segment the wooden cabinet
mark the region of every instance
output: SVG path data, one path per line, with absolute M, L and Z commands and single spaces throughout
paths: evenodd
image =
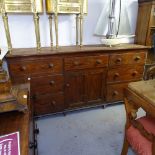
M 155 1 L 153 0 L 138 0 L 139 5 L 138 14 L 137 22 L 136 35 L 135 43 L 143 45 L 152 46 L 153 46 L 153 35 L 155 32 Z
M 137 44 L 146 45 L 150 47 L 150 49 L 148 53 L 146 64 L 145 70 L 145 74 L 147 73 L 147 69 L 151 67 L 151 66 L 155 64 L 155 56 L 153 47 L 155 47 L 155 45 L 153 45 L 153 33 L 155 37 L 155 0 L 138 0 L 138 9 L 137 26 L 136 30 L 135 43 Z
M 103 104 L 106 104 L 110 102 L 119 101 L 123 99 L 123 89 L 127 86 L 128 82 L 135 81 L 142 79 L 146 55 L 148 48 L 144 46 L 138 45 L 124 44 L 126 45 L 115 47 L 111 47 L 95 46 L 91 45 L 87 46 L 84 46 L 80 48 L 76 46 L 70 47 L 65 47 L 58 49 L 42 48 L 38 54 L 35 49 L 15 49 L 12 51 L 12 55 L 7 55 L 7 60 L 11 79 L 13 83 L 20 83 L 29 80 L 31 84 L 31 98 L 34 105 L 34 112 L 36 116 L 53 113 L 59 112 L 63 112 L 65 110 Z

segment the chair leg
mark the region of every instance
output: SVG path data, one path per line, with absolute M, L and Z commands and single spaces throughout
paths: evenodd
M 129 146 L 129 144 L 125 136 L 124 138 L 124 142 L 122 150 L 121 155 L 127 155 Z

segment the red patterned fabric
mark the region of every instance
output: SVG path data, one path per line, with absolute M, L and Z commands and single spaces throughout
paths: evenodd
M 135 128 L 132 126 L 127 130 L 126 135 L 127 139 L 130 145 L 132 146 L 133 150 L 135 150 L 138 155 L 152 155 L 152 143 L 143 136 L 140 134 L 139 130 Z M 143 117 L 136 120 L 138 121 L 142 124 L 145 129 L 146 130 L 150 133 L 154 134 L 155 136 L 155 119 L 148 117 Z

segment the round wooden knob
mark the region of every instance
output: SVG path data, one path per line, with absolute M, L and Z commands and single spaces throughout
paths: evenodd
M 52 101 L 51 105 L 54 107 L 56 106 L 56 101 Z
M 115 73 L 114 76 L 114 78 L 116 78 L 120 76 L 120 74 L 119 73 Z
M 25 71 L 26 70 L 26 66 L 22 66 L 20 69 L 21 71 Z
M 102 60 L 96 60 L 96 64 L 102 64 Z
M 135 71 L 132 73 L 132 76 L 136 76 L 138 73 L 139 72 Z
M 74 61 L 74 65 L 79 65 L 80 63 L 78 61 Z
M 119 94 L 118 91 L 114 91 L 113 94 L 113 96 L 117 96 Z
M 70 87 L 70 84 L 68 83 L 67 82 L 66 87 Z
M 55 83 L 55 81 L 50 81 L 50 85 L 54 85 Z
M 141 59 L 140 56 L 136 56 L 134 60 L 137 61 L 139 61 Z
M 115 62 L 118 63 L 120 63 L 122 60 L 122 58 L 117 58 Z
M 50 63 L 49 66 L 49 68 L 53 68 L 54 66 L 54 64 Z

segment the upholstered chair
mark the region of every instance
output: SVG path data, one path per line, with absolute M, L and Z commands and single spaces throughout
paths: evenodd
M 140 107 L 132 106 L 135 104 L 130 104 L 130 100 L 129 102 L 125 97 L 124 101 L 125 101 L 126 119 L 125 134 L 124 138 L 124 142 L 122 151 L 121 155 L 127 155 L 129 146 L 131 146 L 131 147 L 137 155 L 155 155 L 155 118 L 152 117 L 146 114 L 147 115 L 139 118 L 137 118 L 137 112 L 139 108 Z M 147 79 L 149 79 L 155 77 L 155 66 L 152 67 L 147 70 Z

